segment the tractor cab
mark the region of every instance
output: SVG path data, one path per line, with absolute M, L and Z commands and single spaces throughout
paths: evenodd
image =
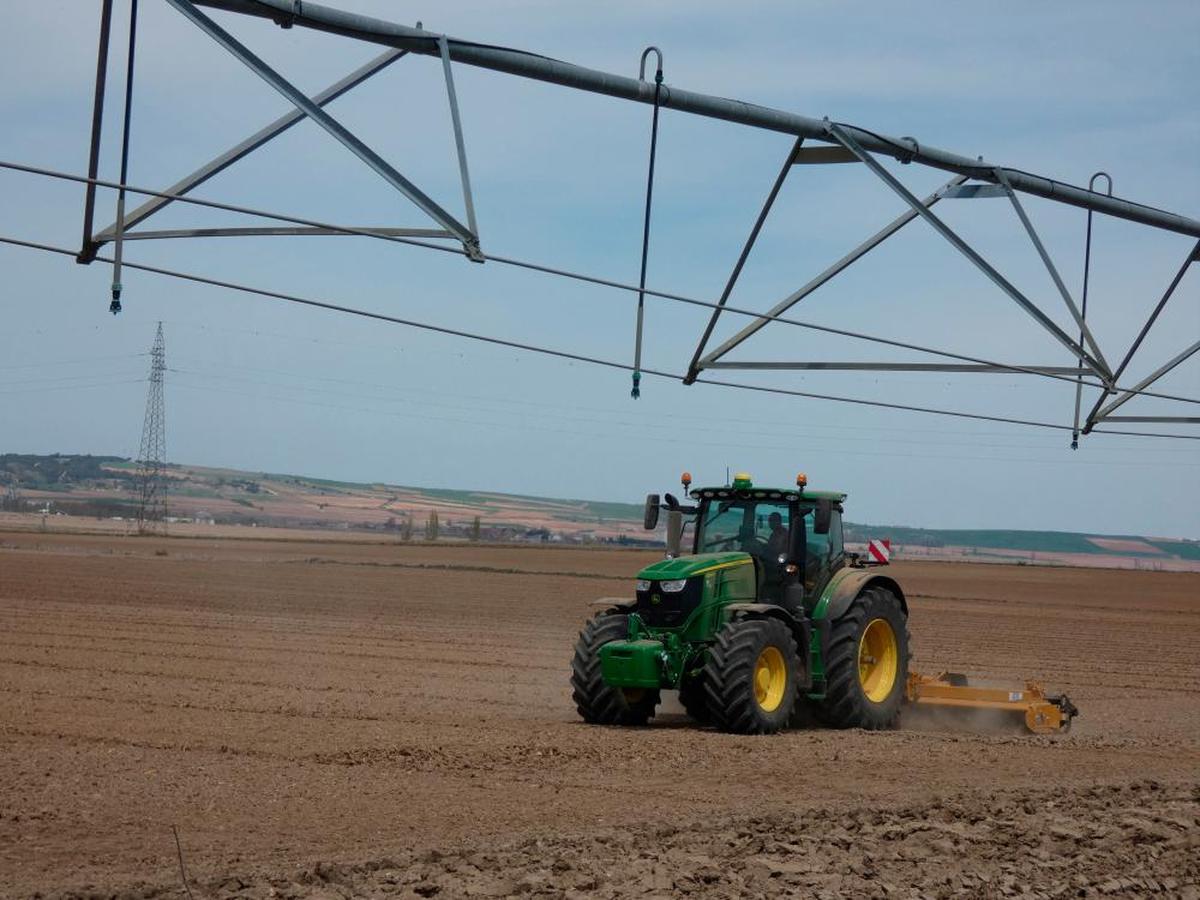
M 687 508 L 668 494 L 663 504 L 657 495 L 647 497 L 646 527 L 656 527 L 659 507 L 668 511 L 668 559 L 680 558 L 689 528 L 692 563 L 702 564 L 710 557 L 746 554 L 755 571 L 752 600 L 782 605 L 798 611 L 803 606 L 810 607 L 834 573 L 845 564 L 841 515 L 845 493 L 807 490 L 807 479 L 800 475 L 794 488 L 755 487 L 749 475 L 739 473 L 730 485 L 690 490 L 690 477 L 684 474 L 685 495 L 698 502 Z

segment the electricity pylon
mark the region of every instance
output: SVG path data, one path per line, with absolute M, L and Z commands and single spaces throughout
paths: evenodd
M 136 481 L 138 497 L 138 534 L 167 534 L 166 490 L 165 409 L 163 390 L 163 379 L 165 367 L 165 345 L 162 324 L 160 321 L 151 351 L 151 365 L 144 423 L 139 454 Z

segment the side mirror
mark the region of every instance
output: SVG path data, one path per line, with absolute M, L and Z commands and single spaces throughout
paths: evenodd
M 815 512 L 814 527 L 814 533 L 823 535 L 828 534 L 831 528 L 832 512 L 832 501 L 826 499 L 819 500 Z
M 658 494 L 648 494 L 646 500 L 644 514 L 644 529 L 650 531 L 656 529 L 658 523 L 660 508 L 660 499 Z

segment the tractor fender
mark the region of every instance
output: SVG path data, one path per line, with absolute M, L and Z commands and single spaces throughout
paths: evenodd
M 814 609 L 813 618 L 828 621 L 834 621 L 842 616 L 854 601 L 866 590 L 873 587 L 880 587 L 895 595 L 899 599 L 904 615 L 908 615 L 907 601 L 901 587 L 894 579 L 871 570 L 858 570 L 850 569 L 836 575 L 824 592 Z
M 751 619 L 774 618 L 786 625 L 792 633 L 797 645 L 797 649 L 804 671 L 804 678 L 800 688 L 803 692 L 812 688 L 811 645 L 812 624 L 807 617 L 796 617 L 783 607 L 772 603 L 732 603 L 723 608 L 727 622 Z

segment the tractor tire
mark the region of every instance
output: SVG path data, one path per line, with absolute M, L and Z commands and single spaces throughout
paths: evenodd
M 777 732 L 787 727 L 797 700 L 800 664 L 797 648 L 791 631 L 780 621 L 773 619 L 751 619 L 731 622 L 722 629 L 709 649 L 709 658 L 702 673 L 709 714 L 714 725 L 724 731 L 742 734 L 765 734 Z
M 687 714 L 691 719 L 699 724 L 706 725 L 711 723 L 712 718 L 708 705 L 708 701 L 703 673 L 684 680 L 681 684 L 679 691 L 679 699 Z
M 628 635 L 628 616 L 623 614 L 602 614 L 589 621 L 580 634 L 573 657 L 571 679 L 572 695 L 580 715 L 586 722 L 594 724 L 636 726 L 645 725 L 654 714 L 660 699 L 660 689 L 617 688 L 604 683 L 601 670 L 600 647 L 613 641 L 624 640 Z
M 906 616 L 898 598 L 885 588 L 875 587 L 864 591 L 832 625 L 828 656 L 825 662 L 826 696 L 816 706 L 815 712 L 821 721 L 834 727 L 879 730 L 895 727 L 905 695 L 910 655 L 910 639 Z

